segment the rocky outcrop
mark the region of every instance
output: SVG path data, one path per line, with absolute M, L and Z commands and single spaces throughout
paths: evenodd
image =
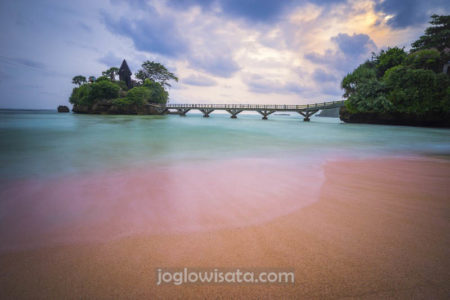
M 340 119 L 347 123 L 361 123 L 374 124 L 397 125 L 422 126 L 439 127 L 450 127 L 450 113 L 440 112 L 429 112 L 422 114 L 416 114 L 396 112 L 383 113 L 373 112 L 367 112 L 353 113 L 349 112 L 345 106 L 342 106 L 339 112 Z
M 66 106 L 60 105 L 57 107 L 57 111 L 60 113 L 69 113 L 70 111 L 68 107 Z
M 156 108 L 155 106 L 148 104 L 140 106 L 134 105 L 115 105 L 110 101 L 102 101 L 90 106 L 77 105 L 77 104 L 74 105 L 72 110 L 74 113 L 91 114 L 114 114 L 137 115 L 157 115 L 161 114 Z

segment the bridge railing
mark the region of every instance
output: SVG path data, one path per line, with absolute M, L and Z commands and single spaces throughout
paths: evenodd
M 302 105 L 279 105 L 271 104 L 267 105 L 251 104 L 170 104 L 166 105 L 166 108 L 181 109 L 185 108 L 194 109 L 232 109 L 255 110 L 277 110 L 275 111 L 291 110 L 319 109 L 343 104 L 345 100 L 338 101 L 333 101 L 318 103 Z

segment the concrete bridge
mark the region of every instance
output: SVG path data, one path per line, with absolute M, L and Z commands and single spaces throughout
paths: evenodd
M 262 119 L 266 120 L 269 115 L 275 112 L 296 112 L 303 116 L 305 121 L 309 121 L 311 116 L 320 110 L 339 107 L 344 105 L 345 100 L 341 100 L 339 101 L 326 102 L 303 105 L 275 105 L 241 104 L 169 104 L 163 107 L 159 106 L 157 108 L 160 113 L 175 113 L 184 116 L 191 110 L 198 110 L 203 113 L 203 117 L 208 117 L 214 110 L 224 110 L 231 114 L 231 118 L 237 118 L 238 114 L 244 111 L 255 111 L 262 115 Z

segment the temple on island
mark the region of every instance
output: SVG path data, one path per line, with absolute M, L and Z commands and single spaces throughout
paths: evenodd
M 129 89 L 131 89 L 133 87 L 133 83 L 131 77 L 132 73 L 125 59 L 124 59 L 122 63 L 118 73 L 119 75 L 119 80 L 125 82 L 128 88 Z

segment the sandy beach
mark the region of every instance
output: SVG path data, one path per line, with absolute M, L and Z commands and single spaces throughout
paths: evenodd
M 150 232 L 135 230 L 145 225 L 134 225 L 132 234 L 113 238 L 97 226 L 92 228 L 106 234 L 106 240 L 70 242 L 63 245 L 37 246 L 26 249 L 4 250 L 1 254 L 0 284 L 3 297 L 8 298 L 156 298 L 294 298 L 317 299 L 353 298 L 376 299 L 385 298 L 408 299 L 446 299 L 450 293 L 450 261 L 449 257 L 450 239 L 450 164 L 448 160 L 429 158 L 381 158 L 368 160 L 343 160 L 327 162 L 323 167 L 323 181 L 318 192 L 318 201 L 299 204 L 291 199 L 301 194 L 281 193 L 280 202 L 274 201 L 274 193 L 259 197 L 265 200 L 255 219 L 243 214 L 247 221 L 239 223 L 226 218 L 216 220 L 224 226 L 206 226 L 203 231 L 194 225 L 215 223 L 210 219 L 181 220 L 181 225 L 191 224 L 190 230 L 158 230 Z M 156 285 L 156 271 L 158 267 L 290 268 L 295 270 L 295 285 L 290 285 Z M 79 236 L 86 228 L 69 228 Z M 251 203 L 244 210 L 251 210 L 259 204 Z M 217 211 L 231 208 L 217 204 Z M 266 214 L 271 207 L 277 216 Z M 312 198 L 315 191 L 306 189 Z M 8 236 L 10 242 L 21 242 Z M 256 195 L 245 195 L 255 200 Z M 114 224 L 114 220 L 108 220 L 107 224 Z M 283 206 L 294 207 L 287 210 Z

